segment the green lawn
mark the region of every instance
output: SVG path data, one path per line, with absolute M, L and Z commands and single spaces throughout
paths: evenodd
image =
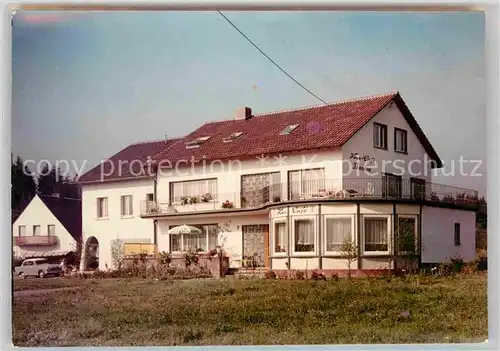
M 97 346 L 160 345 L 302 344 L 483 342 L 487 337 L 487 315 L 486 274 L 436 278 L 421 277 L 418 286 L 415 281 L 405 281 L 399 278 L 385 279 L 354 279 L 351 283 L 343 279 L 336 281 L 240 280 L 235 279 L 178 281 L 126 280 L 29 279 L 13 283 L 16 291 L 33 288 L 73 286 L 80 285 L 81 289 L 59 291 L 49 294 L 13 297 L 13 341 L 16 346 Z M 401 316 L 404 311 L 410 312 L 408 317 Z

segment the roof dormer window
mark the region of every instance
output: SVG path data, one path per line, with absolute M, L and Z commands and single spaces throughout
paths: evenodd
M 200 137 L 193 140 L 185 143 L 187 149 L 190 148 L 194 148 L 198 147 L 202 144 L 211 137 L 209 136 L 205 136 L 207 137 Z
M 299 125 L 297 124 L 293 125 L 290 125 L 286 127 L 283 131 L 281 131 L 280 135 L 287 135 L 291 134 L 294 130 L 298 128 Z
M 233 141 L 243 134 L 242 132 L 234 132 L 236 133 L 232 133 L 230 136 L 223 138 L 223 142 L 228 143 Z

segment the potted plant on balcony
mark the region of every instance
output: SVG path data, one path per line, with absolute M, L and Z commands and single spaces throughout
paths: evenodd
M 443 197 L 443 202 L 450 203 L 455 203 L 455 198 L 451 195 L 450 194 Z
M 189 199 L 189 204 L 196 204 L 200 202 L 200 201 L 199 197 L 195 196 L 191 196 Z
M 438 194 L 437 196 L 436 192 L 431 192 L 430 195 L 430 199 L 433 201 L 438 201 L 440 200 Z
M 189 203 L 190 199 L 188 196 L 182 196 L 180 199 L 181 206 L 182 205 L 187 205 Z
M 206 193 L 201 196 L 201 202 L 207 203 L 208 202 L 212 201 L 213 198 L 211 193 Z
M 228 200 L 227 200 L 223 203 L 222 204 L 222 208 L 224 208 L 229 209 L 234 207 L 233 203 Z
M 467 203 L 466 196 L 465 198 L 465 193 L 460 193 L 456 195 L 455 203 L 460 204 L 462 204 Z
M 273 198 L 273 202 L 281 202 L 281 197 L 279 196 L 274 196 Z

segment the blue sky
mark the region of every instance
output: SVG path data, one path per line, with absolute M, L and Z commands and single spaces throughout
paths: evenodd
M 78 163 L 86 162 L 84 170 L 88 170 L 130 143 L 184 135 L 206 121 L 232 118 L 235 109 L 248 105 L 257 113 L 298 107 L 320 103 L 276 68 L 215 12 L 17 12 L 14 18 L 12 47 L 13 55 L 12 151 L 25 159 L 74 160 Z M 478 172 L 486 171 L 484 32 L 483 13 L 447 12 L 224 12 L 231 20 L 269 55 L 309 89 L 326 101 L 331 101 L 399 90 L 445 164 L 460 158 L 484 161 Z M 478 189 L 485 195 L 486 177 L 452 177 L 436 176 L 435 182 Z M 464 166 L 470 172 L 473 166 Z

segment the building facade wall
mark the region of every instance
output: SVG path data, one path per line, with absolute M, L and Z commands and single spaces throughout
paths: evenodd
M 423 147 L 400 111 L 394 103 L 387 106 L 383 109 L 369 122 L 365 125 L 343 145 L 342 149 L 343 167 L 343 173 L 345 178 L 368 178 L 371 176 L 381 177 L 383 172 L 401 175 L 403 179 L 408 179 L 414 177 L 431 182 L 431 171 L 430 164 L 425 163 L 426 157 L 426 153 Z M 387 150 L 374 147 L 373 143 L 374 137 L 374 123 L 379 123 L 387 126 Z M 394 138 L 395 128 L 404 129 L 407 133 L 407 154 L 394 152 Z M 354 159 L 353 154 L 361 156 L 366 156 L 370 160 L 366 162 Z M 371 169 L 371 171 L 367 171 L 355 169 L 355 164 L 365 166 Z M 385 165 L 382 164 L 386 161 Z
M 462 210 L 425 206 L 422 210 L 422 262 L 427 263 L 438 263 L 446 260 L 455 255 L 460 255 L 466 261 L 474 260 L 476 251 L 475 246 L 476 216 L 475 212 Z M 460 223 L 460 245 L 455 245 L 454 234 L 455 223 Z
M 154 237 L 153 221 L 150 219 L 144 219 L 140 217 L 140 209 L 142 201 L 146 200 L 146 196 L 154 192 L 152 179 L 140 179 L 142 180 L 125 181 L 82 185 L 82 223 L 85 240 L 93 236 L 99 241 L 99 269 L 104 269 L 112 266 L 111 248 L 113 240 L 119 239 L 124 242 L 147 243 L 153 243 Z M 133 210 L 132 215 L 125 217 L 121 216 L 121 196 L 132 195 L 133 203 Z M 104 218 L 97 218 L 97 199 L 102 197 L 107 198 L 108 204 L 108 216 Z
M 307 169 L 324 168 L 325 179 L 341 179 L 341 152 L 339 150 L 314 154 L 310 153 L 299 155 L 283 155 L 280 162 L 279 156 L 266 156 L 264 160 L 257 158 L 246 160 L 237 160 L 220 162 L 216 161 L 203 163 L 188 167 L 180 167 L 176 169 L 174 164 L 171 168 L 164 168 L 159 171 L 157 201 L 167 205 L 170 201 L 170 182 L 177 182 L 217 178 L 217 203 L 176 206 L 178 212 L 198 211 L 219 209 L 222 202 L 227 200 L 233 202 L 234 206 L 239 208 L 241 204 L 240 200 L 241 190 L 241 176 L 255 174 L 275 172 L 280 172 L 280 181 L 282 194 L 285 198 L 287 194 L 286 185 L 288 181 L 288 171 Z

